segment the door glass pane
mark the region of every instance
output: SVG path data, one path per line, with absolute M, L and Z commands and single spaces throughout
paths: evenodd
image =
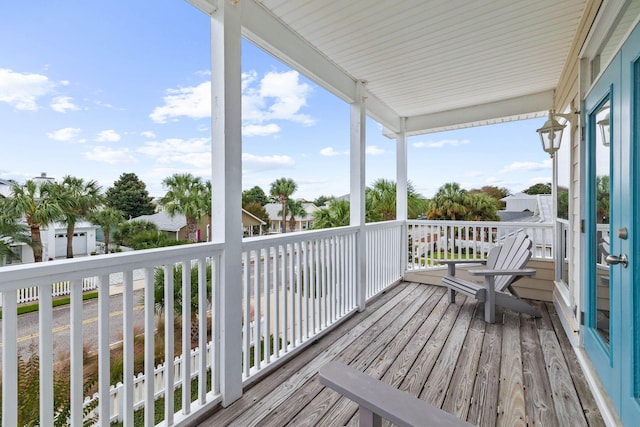
M 613 127 L 610 122 L 610 104 L 607 100 L 596 112 L 592 119 L 594 119 L 595 153 L 595 182 L 593 198 L 595 200 L 596 240 L 597 247 L 596 254 L 595 276 L 596 278 L 594 314 L 592 318 L 597 322 L 594 326 L 605 343 L 609 345 L 610 316 L 611 317 L 609 267 L 604 258 L 609 255 L 610 239 L 610 229 L 609 225 L 610 219 L 610 175 L 611 161 L 610 148 L 611 135 L 610 131 Z

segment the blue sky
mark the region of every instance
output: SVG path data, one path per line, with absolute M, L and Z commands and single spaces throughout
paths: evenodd
M 189 172 L 208 178 L 210 174 L 210 61 L 209 18 L 183 0 L 145 2 L 117 0 L 99 3 L 73 0 L 58 2 L 39 0 L 32 2 L 0 2 L 0 131 L 3 151 L 0 167 L 0 178 L 23 181 L 43 173 L 58 178 L 68 175 L 97 180 L 106 190 L 124 172 L 134 172 L 143 180 L 152 196 L 164 195 L 161 180 L 174 173 Z M 349 106 L 321 87 L 245 41 L 243 47 L 243 189 L 259 185 L 268 193 L 270 183 L 281 177 L 291 178 L 299 185 L 294 197 L 313 199 L 321 195 L 341 195 L 349 192 Z M 457 182 L 467 189 L 493 184 L 517 192 L 535 183 L 551 181 L 551 161 L 541 149 L 536 130 L 545 120 L 538 119 L 408 138 L 409 178 L 418 192 L 429 198 L 444 182 Z M 395 141 L 382 136 L 379 124 L 369 119 L 367 126 L 367 185 L 379 178 L 395 179 Z

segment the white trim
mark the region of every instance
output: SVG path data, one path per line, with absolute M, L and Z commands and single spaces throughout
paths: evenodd
M 616 411 L 615 411 L 613 403 L 610 399 L 598 377 L 587 355 L 582 347 L 574 347 L 575 354 L 582 369 L 586 380 L 592 393 L 606 425 L 612 427 L 623 425 Z
M 350 107 L 350 225 L 359 227 L 356 242 L 356 281 L 358 285 L 356 289 L 356 302 L 359 311 L 364 311 L 366 304 L 366 269 L 365 198 L 366 176 L 366 115 L 367 109 L 365 101 L 366 93 L 364 82 L 357 82 L 357 100 Z

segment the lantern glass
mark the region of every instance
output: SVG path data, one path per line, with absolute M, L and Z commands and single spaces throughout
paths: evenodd
M 537 130 L 540 136 L 543 150 L 548 153 L 549 153 L 551 158 L 560 147 L 562 136 L 562 132 L 565 126 L 560 124 L 555 120 L 553 111 L 550 111 L 549 118 L 540 129 Z

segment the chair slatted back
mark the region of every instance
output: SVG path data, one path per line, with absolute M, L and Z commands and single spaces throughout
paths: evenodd
M 531 248 L 532 242 L 526 234 L 520 233 L 515 236 L 507 238 L 502 245 L 495 246 L 489 251 L 486 265 L 487 269 L 496 270 L 520 269 L 524 268 L 532 256 Z M 498 291 L 503 291 L 515 280 L 515 276 L 496 276 L 495 281 L 495 289 Z

